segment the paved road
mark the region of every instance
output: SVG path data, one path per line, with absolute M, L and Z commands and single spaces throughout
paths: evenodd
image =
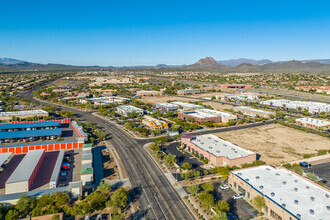
M 89 112 L 84 112 L 72 108 L 46 103 L 55 106 L 59 109 L 64 109 L 74 113 L 83 120 L 97 124 L 107 135 L 107 137 L 116 149 L 121 158 L 133 188 L 133 192 L 138 196 L 141 196 L 138 199 L 141 209 L 145 211 L 145 219 L 195 219 L 180 197 L 153 160 L 143 148 L 143 146 L 148 140 L 133 139 L 126 131 L 122 130 L 119 126 L 115 125 L 93 115 Z M 23 93 L 22 96 L 32 100 L 32 93 Z M 147 208 L 149 204 L 152 208 Z

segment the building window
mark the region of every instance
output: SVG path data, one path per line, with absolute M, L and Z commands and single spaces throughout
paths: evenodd
M 235 181 L 234 183 L 234 187 L 236 188 L 237 187 L 237 183 Z
M 276 220 L 282 220 L 282 217 L 280 216 L 272 210 L 270 210 L 270 216 L 274 218 Z
M 249 200 L 250 196 L 250 193 L 248 191 L 247 193 L 247 197 Z

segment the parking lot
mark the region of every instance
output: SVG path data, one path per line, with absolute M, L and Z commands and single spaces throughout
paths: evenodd
M 80 179 L 81 161 L 81 149 L 74 149 L 76 150 L 67 151 L 72 155 L 70 158 L 71 162 L 71 169 L 69 170 L 65 170 L 61 169 L 61 172 L 66 172 L 66 175 L 61 177 L 61 173 L 60 175 L 58 183 L 58 186 L 65 186 L 69 184 L 69 182 L 75 181 L 79 181 Z M 66 154 L 65 158 L 67 156 Z
M 249 203 L 242 198 L 240 199 L 235 199 L 231 198 L 237 193 L 230 189 L 221 190 L 220 187 L 221 183 L 217 182 L 218 183 L 214 183 L 214 189 L 215 189 L 213 194 L 215 198 L 216 202 L 220 200 L 226 200 L 230 206 L 230 212 L 236 215 L 237 215 L 240 220 L 247 220 L 252 218 L 259 213 L 258 212 L 258 211 L 253 208 Z
M 313 164 L 311 168 L 304 168 L 305 173 L 306 172 L 310 172 L 314 173 L 319 177 L 324 178 L 322 179 L 327 180 L 327 182 L 326 184 L 329 189 L 330 187 L 330 162 L 326 163 L 325 163 L 314 165 Z
M 181 166 L 183 163 L 187 162 L 191 164 L 193 169 L 200 170 L 198 171 L 202 171 L 205 169 L 200 166 L 204 165 L 204 163 L 199 160 L 192 155 L 186 152 L 183 153 L 181 152 L 177 149 L 178 143 L 170 143 L 172 144 L 163 147 L 164 152 L 168 154 L 169 153 L 170 153 L 176 156 L 178 161 L 177 163 Z

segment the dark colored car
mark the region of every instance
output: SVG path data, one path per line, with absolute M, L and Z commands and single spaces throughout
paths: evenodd
M 68 179 L 68 177 L 66 176 L 62 176 L 58 179 L 61 181 L 67 181 Z
M 310 167 L 312 166 L 311 163 L 304 161 L 305 162 L 301 162 L 299 163 L 301 167 L 311 168 Z

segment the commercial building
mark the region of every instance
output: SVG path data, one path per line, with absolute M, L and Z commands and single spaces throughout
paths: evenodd
M 273 100 L 268 100 L 260 102 L 261 104 L 273 106 L 277 107 L 281 107 L 290 109 L 294 109 L 299 110 L 297 109 L 306 110 L 304 109 L 308 110 L 308 112 L 313 114 L 316 113 L 326 112 L 330 112 L 330 104 L 315 102 L 298 101 L 294 101 L 282 99 L 271 99 Z
M 215 115 L 199 111 L 187 111 L 183 112 L 179 112 L 178 114 L 178 118 L 185 120 L 193 119 L 194 122 L 198 124 L 200 124 L 204 122 L 208 122 L 221 123 L 221 118 L 219 115 Z
M 326 129 L 330 128 L 330 122 L 328 121 L 322 120 L 311 118 L 298 118 L 297 120 L 296 118 L 296 123 L 301 125 L 307 127 L 315 129 Z
M 53 129 L 49 129 L 33 130 L 13 131 L 0 132 L 0 143 L 21 142 L 33 141 L 42 140 L 54 140 L 56 139 L 60 136 L 62 132 L 62 128 L 57 128 Z
M 127 103 L 131 101 L 131 99 L 115 96 L 109 96 L 105 97 L 96 97 L 92 98 L 80 99 L 79 103 L 86 104 L 89 102 L 92 104 L 97 105 L 111 105 L 117 103 Z
M 25 192 L 29 191 L 35 177 L 38 171 L 43 160 L 45 151 L 43 150 L 34 150 L 36 151 L 31 151 L 27 153 L 6 182 L 5 187 L 5 193 L 8 194 L 14 193 Z
M 89 185 L 93 183 L 94 179 L 93 159 L 93 157 L 92 144 L 84 144 L 82 150 L 82 163 L 80 172 L 80 176 L 82 184 L 83 185 Z
M 137 91 L 136 94 L 136 96 L 163 96 L 164 93 L 161 91 Z
M 51 129 L 58 128 L 58 127 L 60 123 L 59 121 L 51 121 L 47 122 L 39 122 L 29 123 L 11 124 L 0 124 L 0 132 L 13 131 L 17 131 L 32 130 Z
M 194 136 L 188 135 L 182 135 L 181 140 L 181 146 L 194 153 L 197 154 L 203 158 L 207 158 L 210 164 L 214 166 L 239 166 L 245 163 L 251 163 L 256 160 L 256 153 L 239 147 L 236 145 L 222 139 L 214 135 L 211 134 L 209 135 Z
M 179 106 L 174 104 L 168 103 L 159 103 L 154 105 L 154 109 L 161 111 L 159 112 L 163 112 L 174 111 L 172 112 L 179 110 L 180 108 Z
M 5 112 L 0 112 L 0 120 L 11 120 L 13 116 L 18 117 L 21 119 L 25 119 L 31 117 L 36 117 L 34 116 L 40 117 L 44 117 L 49 116 L 49 113 L 47 111 L 41 110 L 30 110 L 28 111 L 23 111 Z
M 161 120 L 148 116 L 145 115 L 144 118 L 144 120 L 142 120 L 142 124 L 146 125 L 147 126 L 152 129 L 159 129 L 164 130 L 169 128 L 168 123 L 162 120 Z
M 53 151 L 71 149 L 82 148 L 83 145 L 88 138 L 88 136 L 83 130 L 76 122 L 69 119 L 62 119 L 64 120 L 59 120 L 60 124 L 64 123 L 65 124 L 69 123 L 69 128 L 66 128 L 66 132 L 72 133 L 72 137 L 62 137 L 65 139 L 62 141 L 43 141 L 54 139 L 61 136 L 63 128 L 48 129 L 36 130 L 29 130 L 4 132 L 0 132 L 0 139 L 4 144 L 0 144 L 0 153 L 8 153 L 17 154 L 28 153 L 29 151 L 38 150 L 42 149 L 46 151 Z M 38 123 L 37 121 L 31 123 L 21 122 L 14 122 L 4 124 L 9 125 L 13 124 L 17 125 L 22 124 L 27 125 L 31 124 Z M 49 121 L 40 120 L 41 125 L 42 124 Z M 20 139 L 20 142 L 12 143 L 6 143 L 9 142 L 16 141 Z
M 178 95 L 182 95 L 195 94 L 201 93 L 201 90 L 199 89 L 193 89 L 192 88 L 188 89 L 178 90 L 177 93 Z
M 240 88 L 238 89 L 247 88 L 251 88 L 252 86 L 253 85 L 239 84 L 221 84 L 218 86 L 226 88 Z
M 220 116 L 221 120 L 221 122 L 227 123 L 227 122 L 231 121 L 235 121 L 237 120 L 237 116 L 235 115 L 224 112 L 214 110 L 206 109 L 201 109 L 198 111 L 203 112 L 215 115 Z
M 230 94 L 218 95 L 217 94 L 216 99 L 227 100 L 241 100 L 239 101 L 248 100 L 255 100 L 259 98 L 259 95 L 258 94 L 248 93 L 239 93 L 235 94 Z
M 118 106 L 117 108 L 117 112 L 122 115 L 127 117 L 129 113 L 136 112 L 134 113 L 142 116 L 144 113 L 143 109 L 141 109 L 131 105 L 121 105 L 123 106 Z
M 58 181 L 61 169 L 61 168 L 65 153 L 65 150 L 60 150 L 54 167 L 53 170 L 49 183 L 49 188 L 56 188 Z
M 232 108 L 236 111 L 239 111 L 243 113 L 241 114 L 247 115 L 252 117 L 256 117 L 257 115 L 261 117 L 265 117 L 267 118 L 271 117 L 271 115 L 275 116 L 275 113 L 270 111 L 260 110 L 262 109 L 256 109 L 246 106 L 239 106 Z
M 322 220 L 329 219 L 330 209 L 330 191 L 311 181 L 295 173 L 284 168 L 277 168 L 270 166 L 258 166 L 260 167 L 255 167 L 232 171 L 229 177 L 229 182 L 235 190 L 243 194 L 245 198 L 249 201 L 257 196 L 262 196 L 265 201 L 265 208 L 264 212 L 269 216 L 277 220 L 310 219 L 315 219 Z
M 202 106 L 189 103 L 181 102 L 170 102 L 173 104 L 181 106 L 184 110 L 193 110 L 204 109 L 204 107 Z

